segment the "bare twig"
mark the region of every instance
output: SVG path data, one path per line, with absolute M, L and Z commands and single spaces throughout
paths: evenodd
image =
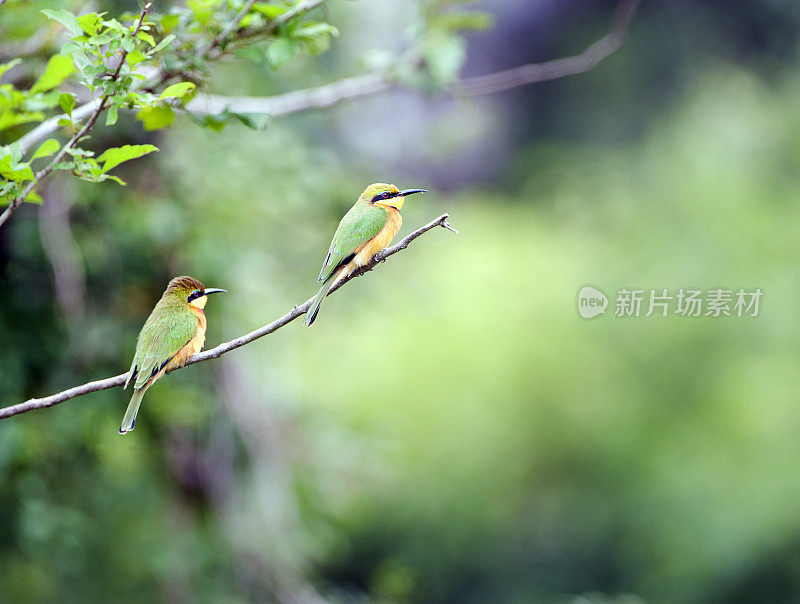
M 188 110 L 199 115 L 218 114 L 226 109 L 236 113 L 268 114 L 274 116 L 287 115 L 304 110 L 328 107 L 343 101 L 385 91 L 395 86 L 394 80 L 384 71 L 345 78 L 321 86 L 268 97 L 237 96 L 233 97 L 200 93 L 186 105 Z M 579 55 L 542 63 L 530 64 L 491 74 L 463 79 L 453 87 L 457 94 L 482 95 L 536 82 L 554 79 L 590 70 L 604 58 L 619 48 L 624 41 L 625 33 L 639 0 L 622 0 L 616 9 L 611 31 Z M 18 143 L 24 152 L 58 130 L 58 119 L 64 116 L 57 116 L 44 122 L 19 139 Z M 266 31 L 270 33 L 282 23 L 297 15 L 301 5 L 268 24 Z M 73 116 L 82 119 L 93 112 L 98 101 L 94 100 L 79 107 L 73 111 Z M 148 88 L 159 85 L 164 74 L 152 74 L 142 86 Z M 302 10 L 309 10 L 321 4 L 324 0 L 312 0 L 302 5 Z
M 116 376 L 83 384 L 47 397 L 31 399 L 22 403 L 0 408 L 0 420 L 32 410 L 46 408 L 76 397 L 122 385 L 127 377 L 127 372 Z M 206 351 L 198 353 L 189 358 L 187 365 L 217 358 L 230 351 L 248 344 L 255 340 L 270 334 L 305 314 L 314 299 L 310 298 L 302 304 L 294 307 L 287 313 L 274 321 L 236 339 L 226 342 Z M 449 214 L 444 214 L 409 234 L 395 245 L 380 252 L 366 265 L 331 289 L 331 294 L 352 279 L 369 271 L 389 257 L 407 248 L 410 243 L 423 234 L 437 227 L 441 227 L 456 232 L 448 222 Z
M 20 206 L 41 180 L 51 173 L 54 168 L 63 158 L 70 149 L 91 130 L 103 110 L 107 107 L 107 103 L 112 93 L 108 91 L 100 100 L 84 125 L 59 151 L 48 163 L 43 169 L 36 173 L 34 177 L 18 196 L 14 199 L 0 216 L 0 227 L 4 224 L 15 210 Z M 132 33 L 132 37 L 136 36 L 146 16 L 149 12 L 152 4 L 148 2 L 143 8 L 140 14 L 139 19 Z M 128 52 L 124 48 L 120 54 L 119 62 L 111 78 L 113 81 L 118 78 Z
M 322 108 L 336 104 L 344 100 L 373 94 L 389 88 L 394 84 L 384 73 L 372 73 L 339 80 L 326 85 L 268 97 L 259 97 L 245 96 L 233 97 L 209 94 L 199 94 L 188 103 L 186 108 L 193 113 L 217 115 L 226 109 L 238 113 L 268 114 L 272 116 L 281 116 L 313 108 Z
M 236 113 L 267 114 L 273 116 L 282 116 L 309 109 L 324 108 L 346 100 L 374 94 L 393 88 L 396 84 L 387 72 L 376 72 L 347 78 L 321 86 L 268 97 L 238 96 L 227 96 L 200 93 L 186 105 L 188 110 L 199 115 L 216 115 L 226 110 Z M 533 63 L 490 74 L 462 79 L 452 87 L 454 93 L 460 95 L 485 95 L 533 83 L 556 79 L 588 71 L 622 46 L 629 23 L 640 0 L 621 0 L 615 10 L 611 29 L 608 34 L 590 46 L 580 54 L 541 63 Z
M 640 0 L 621 0 L 615 8 L 611 29 L 608 34 L 591 45 L 580 54 L 540 63 L 533 63 L 490 74 L 463 79 L 454 87 L 457 93 L 473 95 L 489 94 L 533 83 L 551 80 L 589 71 L 608 56 L 620 48 L 624 42 L 627 28 Z

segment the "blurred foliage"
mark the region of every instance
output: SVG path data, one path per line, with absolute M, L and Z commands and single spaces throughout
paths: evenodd
M 649 116 L 639 138 L 606 136 L 621 123 L 596 114 L 588 96 L 629 106 L 641 99 L 619 79 L 648 73 L 659 50 L 635 33 L 665 26 L 645 11 L 632 32 L 631 46 L 589 75 L 561 84 L 561 124 L 580 119 L 585 133 L 566 126 L 507 149 L 509 160 L 493 182 L 414 197 L 404 209 L 404 232 L 446 210 L 460 235 L 437 230 L 332 296 L 312 330 L 296 324 L 214 361 L 171 374 L 148 392 L 135 431 L 122 439 L 115 433 L 129 394 L 114 388 L 0 422 L 0 601 L 306 601 L 468 602 L 795 601 L 800 593 L 800 524 L 793 503 L 800 496 L 797 391 L 800 286 L 797 191 L 800 186 L 800 84 L 795 57 L 770 55 L 768 75 L 757 61 L 701 54 Z M 42 207 L 24 207 L 0 233 L 0 400 L 6 405 L 127 369 L 140 326 L 171 276 L 188 273 L 231 292 L 207 305 L 210 346 L 266 323 L 314 293 L 316 274 L 335 225 L 366 183 L 387 179 L 401 186 L 423 186 L 419 174 L 395 164 L 390 174 L 374 168 L 404 122 L 387 122 L 370 155 L 345 152 L 347 131 L 366 127 L 364 105 L 273 122 L 267 134 L 234 126 L 217 133 L 182 119 L 160 136 L 145 132 L 124 112 L 114 131 L 98 133 L 98 144 L 157 144 L 161 152 L 118 167 L 129 188 L 53 179 Z M 579 318 L 576 292 L 588 283 L 611 295 L 620 288 L 762 288 L 761 314 L 755 318 Z M 486 159 L 505 132 L 476 129 L 458 116 L 498 125 L 510 105 L 494 101 L 436 111 L 441 128 L 416 139 L 420 158 L 439 156 L 436 136 L 447 127 Z M 284 77 L 317 79 L 348 67 L 364 45 L 346 41 L 358 18 L 380 22 L 393 2 L 368 10 L 362 3 L 332 7 L 341 35 L 330 54 L 331 67 L 293 58 Z M 210 86 L 260 93 L 279 84 L 254 63 L 213 74 Z M 79 265 L 52 253 L 52 206 L 65 206 Z M 64 283 L 84 292 L 82 305 L 64 306 Z M 394 114 L 409 110 L 396 95 L 382 98 Z M 669 32 L 698 15 L 676 15 Z M 74 274 L 56 289 L 53 275 Z M 410 28 L 420 15 L 403 13 Z
M 48 138 L 26 161 L 27 149 L 37 142 L 18 138 L 0 146 L 0 204 L 17 206 L 24 201 L 41 203 L 41 197 L 34 189 L 51 170 L 68 171 L 81 179 L 97 183 L 112 180 L 124 185 L 123 179 L 107 173 L 115 166 L 158 149 L 152 145 L 105 149 L 96 160 L 97 151 L 80 147 L 100 114 L 105 113 L 105 126 L 116 125 L 120 109 L 133 110 L 146 132 L 171 126 L 175 118 L 174 108 L 181 108 L 196 95 L 196 81 L 202 84 L 216 61 L 235 51 L 238 58 L 277 69 L 301 51 L 313 56 L 326 51 L 339 30 L 327 22 L 306 19 L 307 13 L 323 3 L 285 1 L 248 3 L 242 0 L 198 0 L 172 5 L 166 13 L 151 12 L 151 3 L 143 6 L 138 14 L 126 14 L 121 17 L 129 26 L 104 13 L 44 8 L 38 12 L 59 24 L 68 32 L 58 54 L 50 56 L 43 71 L 28 90 L 17 88 L 11 81 L 0 85 L 0 131 L 53 119 L 70 139 L 62 146 L 56 138 Z M 422 5 L 416 36 L 419 49 L 408 52 L 410 59 L 393 61 L 395 70 L 401 66 L 407 81 L 431 82 L 438 87 L 455 81 L 466 56 L 460 31 L 486 29 L 492 21 L 484 13 L 453 9 L 461 3 L 450 0 L 426 0 Z M 254 129 L 260 129 L 260 120 L 226 110 L 217 115 L 196 116 L 195 123 L 219 131 L 231 117 Z M 99 104 L 87 114 L 72 114 L 79 97 L 69 86 L 72 74 Z M 22 44 L 5 48 L 6 54 L 35 54 L 43 49 L 50 37 L 44 24 L 37 34 L 43 42 L 28 49 Z M 0 76 L 24 62 L 19 56 L 0 64 Z M 32 162 L 55 155 L 54 159 L 35 167 Z M 30 13 L 19 16 L 24 21 L 35 20 L 38 14 Z

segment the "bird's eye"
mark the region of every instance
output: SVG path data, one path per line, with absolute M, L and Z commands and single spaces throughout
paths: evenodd
M 190 294 L 187 301 L 191 301 L 196 298 L 200 297 L 201 293 L 199 289 L 194 289 Z
M 391 193 L 387 191 L 388 192 L 384 192 L 381 197 L 384 199 L 387 199 L 391 197 Z

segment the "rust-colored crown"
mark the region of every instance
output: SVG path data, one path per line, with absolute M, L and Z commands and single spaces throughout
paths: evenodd
M 189 276 L 179 276 L 172 279 L 168 284 L 167 291 L 180 291 L 191 292 L 194 290 L 204 291 L 204 285 L 198 280 Z

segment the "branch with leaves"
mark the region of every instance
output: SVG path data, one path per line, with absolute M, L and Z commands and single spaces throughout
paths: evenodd
M 188 7 L 168 14 L 151 16 L 151 3 L 146 4 L 129 27 L 114 19 L 106 19 L 104 13 L 89 13 L 78 17 L 65 10 L 42 10 L 43 15 L 59 22 L 72 36 L 49 61 L 43 74 L 28 91 L 18 90 L 11 84 L 0 85 L 0 131 L 28 123 L 43 122 L 13 143 L 0 148 L 0 203 L 8 206 L 0 216 L 0 227 L 24 201 L 42 203 L 35 191 L 37 185 L 54 170 L 68 170 L 80 178 L 93 182 L 112 180 L 126 184 L 108 171 L 121 163 L 158 150 L 154 145 L 127 145 L 106 150 L 95 159 L 94 152 L 78 147 L 105 111 L 107 126 L 116 124 L 119 109 L 133 109 L 147 131 L 169 126 L 174 119 L 174 108 L 189 100 L 208 69 L 208 62 L 221 59 L 229 53 L 228 45 L 239 39 L 257 35 L 268 38 L 285 29 L 284 35 L 305 40 L 307 44 L 323 48 L 322 40 L 337 32 L 327 24 L 303 23 L 301 18 L 326 0 L 302 0 L 290 8 L 282 2 L 274 5 L 246 0 L 231 19 L 227 3 Z M 78 96 L 70 91 L 59 92 L 59 87 L 74 73 L 78 73 L 81 83 L 95 98 L 77 107 Z M 69 129 L 74 133 L 62 147 L 56 139 L 43 140 L 61 129 Z M 0 65 L 0 76 L 20 63 L 20 58 Z M 32 162 L 53 156 L 44 167 L 34 172 Z M 45 110 L 60 108 L 64 113 L 45 120 Z M 37 143 L 42 143 L 28 160 L 23 157 Z
M 386 70 L 345 78 L 320 86 L 267 97 L 218 95 L 200 92 L 187 103 L 186 109 L 197 115 L 240 114 L 262 114 L 277 117 L 311 109 L 327 108 L 343 101 L 376 94 L 398 87 L 402 80 L 393 74 L 399 70 L 396 64 L 392 70 Z M 532 63 L 489 74 L 458 79 L 447 87 L 457 96 L 477 96 L 491 94 L 517 87 L 566 77 L 590 71 L 606 58 L 621 48 L 629 25 L 640 0 L 622 0 L 615 9 L 610 32 L 578 54 L 540 63 Z M 420 59 L 415 55 L 404 61 L 410 67 Z
M 137 38 L 142 29 L 145 18 L 151 7 L 151 2 L 143 7 L 138 20 L 130 32 L 123 32 L 124 37 L 120 43 L 119 56 L 116 67 L 107 78 L 103 95 L 85 123 L 40 171 L 35 173 L 18 194 L 14 195 L 15 189 L 20 188 L 31 170 L 29 162 L 25 165 L 16 160 L 14 166 L 9 165 L 9 170 L 19 176 L 19 180 L 8 181 L 8 191 L 2 193 L 13 198 L 4 212 L 0 216 L 0 227 L 10 216 L 31 194 L 38 183 L 58 166 L 84 172 L 97 182 L 112 178 L 122 183 L 117 177 L 106 174 L 108 170 L 125 160 L 122 155 L 137 157 L 157 149 L 151 145 L 127 146 L 129 149 L 107 150 L 97 161 L 105 160 L 105 164 L 101 167 L 87 155 L 79 153 L 75 146 L 92 128 L 103 110 L 111 106 L 109 101 L 118 88 L 120 73 L 129 53 L 129 49 L 134 47 L 133 43 L 125 44 Z M 58 149 L 58 142 L 52 138 L 42 144 L 32 158 L 46 157 Z M 74 98 L 66 93 L 59 96 L 59 104 L 69 114 L 74 104 Z M 47 66 L 54 65 L 54 69 L 64 69 L 68 71 L 71 66 L 58 67 L 58 63 L 64 65 L 64 60 L 53 61 L 58 58 L 63 59 L 63 55 L 56 55 Z M 59 164 L 68 152 L 75 158 L 75 163 L 67 162 L 66 166 Z M 47 70 L 40 81 L 48 75 Z M 92 30 L 96 31 L 96 24 Z
M 95 160 L 92 152 L 77 147 L 104 111 L 108 111 L 106 125 L 114 125 L 119 109 L 134 110 L 147 131 L 168 127 L 174 119 L 176 109 L 185 109 L 201 124 L 217 130 L 234 117 L 250 127 L 258 127 L 249 114 L 280 116 L 314 108 L 324 108 L 349 99 L 372 95 L 401 85 L 445 88 L 457 95 L 481 95 L 589 71 L 623 45 L 626 31 L 640 0 L 619 0 L 609 33 L 579 54 L 542 63 L 529 64 L 496 73 L 461 79 L 457 76 L 465 58 L 460 31 L 489 28 L 492 18 L 481 12 L 453 9 L 448 0 L 428 0 L 423 3 L 422 24 L 410 50 L 376 71 L 335 81 L 318 87 L 267 97 L 220 96 L 198 91 L 212 63 L 246 47 L 257 50 L 254 55 L 276 69 L 301 50 L 314 55 L 325 50 L 337 30 L 328 23 L 302 19 L 326 0 L 300 0 L 289 7 L 283 0 L 274 3 L 245 0 L 233 14 L 227 3 L 189 6 L 164 15 L 153 15 L 146 4 L 136 24 L 126 28 L 117 21 L 92 12 L 79 18 L 66 11 L 42 11 L 65 26 L 73 36 L 48 64 L 44 74 L 28 92 L 17 91 L 10 84 L 0 85 L 0 130 L 29 122 L 43 122 L 10 145 L 0 148 L 0 204 L 10 204 L 0 216 L 0 227 L 24 201 L 41 202 L 34 189 L 52 170 L 70 170 L 78 177 L 89 181 L 120 180 L 107 172 L 120 163 L 157 150 L 153 145 L 128 145 L 120 149 L 108 149 Z M 77 97 L 70 92 L 53 92 L 76 69 L 85 87 L 93 92 L 100 87 L 104 96 L 76 107 Z M 62 128 L 71 128 L 75 134 L 63 147 L 49 137 Z M 45 119 L 42 110 L 28 111 L 30 105 L 46 108 L 60 106 L 64 114 Z M 58 152 L 56 157 L 34 174 L 31 163 Z M 16 60 L 0 66 L 0 75 L 20 62 Z M 112 56 L 120 56 L 113 71 L 106 64 Z M 28 161 L 23 161 L 24 153 L 41 143 Z
M 30 399 L 21 403 L 0 408 L 0 419 L 6 418 L 37 409 L 47 408 L 73 398 L 94 392 L 123 385 L 128 377 L 126 372 L 112 377 L 83 384 L 47 397 Z M 275 320 L 251 332 L 233 340 L 226 342 L 206 351 L 198 353 L 189 358 L 187 365 L 217 358 L 224 354 L 274 332 L 306 313 L 312 302 L 313 296 L 300 305 L 296 305 L 287 313 Z M 409 234 L 398 243 L 376 254 L 370 262 L 339 283 L 331 289 L 331 294 L 351 280 L 368 272 L 391 256 L 407 248 L 410 243 L 425 233 L 439 227 L 458 233 L 448 222 L 449 214 L 445 213 Z

